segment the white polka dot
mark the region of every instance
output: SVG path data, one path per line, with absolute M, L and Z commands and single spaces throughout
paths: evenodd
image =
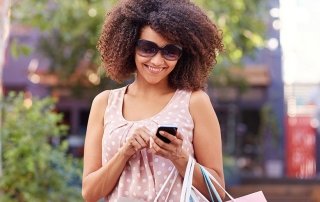
M 146 191 L 145 190 L 144 195 L 148 195 L 148 191 Z
M 178 182 L 177 187 L 179 187 L 180 189 L 181 185 L 180 182 L 179 184 Z
M 137 195 L 136 192 L 133 192 L 133 196 L 136 196 Z
M 144 182 L 148 181 L 144 178 L 142 180 L 142 182 L 146 183 Z
M 165 188 L 165 192 L 168 192 L 170 190 L 167 188 Z
M 141 186 L 138 186 L 137 189 L 140 190 L 141 190 Z
M 165 167 L 165 163 L 162 163 L 162 167 Z
M 177 191 L 175 191 L 174 190 L 173 195 L 177 195 Z
M 129 193 L 128 191 L 127 191 L 125 191 L 125 195 L 127 195 L 128 197 Z
M 154 162 L 158 162 L 159 160 L 160 159 L 156 158 L 155 157 Z
M 125 181 L 129 182 L 132 180 L 128 179 Z
M 164 175 L 164 179 L 165 179 L 169 176 L 166 175 Z
M 122 187 L 125 185 L 122 183 L 120 183 L 119 186 Z
M 161 199 L 164 200 L 167 198 L 164 196 L 162 196 Z
M 175 108 L 176 108 L 179 106 L 177 105 L 172 106 Z
M 115 145 L 115 143 L 116 142 L 112 141 L 112 145 Z
M 160 175 L 163 173 L 161 171 L 157 171 L 157 175 L 161 176 Z
M 111 151 L 111 148 L 109 147 L 106 148 L 108 149 L 106 150 Z
M 174 202 L 173 199 L 170 199 L 169 202 Z

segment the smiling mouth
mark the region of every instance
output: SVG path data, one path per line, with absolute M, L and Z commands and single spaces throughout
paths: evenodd
M 157 73 L 161 72 L 164 68 L 154 67 L 146 65 L 145 66 L 149 71 L 153 73 Z

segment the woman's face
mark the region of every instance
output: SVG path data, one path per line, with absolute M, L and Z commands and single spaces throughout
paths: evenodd
M 157 84 L 161 82 L 168 82 L 168 76 L 173 69 L 174 69 L 181 54 L 182 50 L 181 48 L 171 43 L 164 38 L 159 34 L 150 28 L 150 26 L 145 26 L 142 30 L 136 49 L 135 54 L 135 60 L 137 71 L 137 79 L 142 79 L 146 81 L 151 84 Z M 160 51 L 157 52 L 158 48 L 165 48 Z

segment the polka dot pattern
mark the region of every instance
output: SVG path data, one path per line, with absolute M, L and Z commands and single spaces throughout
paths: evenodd
M 180 133 L 184 136 L 183 148 L 191 155 L 194 153 L 192 144 L 193 138 L 193 132 L 194 125 L 189 110 L 189 101 L 191 92 L 177 90 L 169 102 L 162 111 L 154 116 L 144 120 L 138 121 L 127 121 L 122 114 L 122 104 L 126 87 L 110 91 L 108 101 L 108 105 L 105 112 L 104 119 L 104 132 L 102 142 L 102 165 L 106 164 L 118 151 L 119 149 L 132 134 L 137 127 L 146 126 L 154 134 L 159 124 L 176 124 Z M 175 168 L 171 161 L 160 156 L 153 155 L 148 149 L 143 149 L 135 154 L 127 163 L 125 168 L 120 177 L 118 183 L 113 191 L 109 196 L 105 197 L 105 201 L 116 201 L 120 197 L 134 198 L 143 201 L 153 201 L 171 172 Z M 170 180 L 159 197 L 158 201 L 179 201 L 183 179 L 179 175 L 176 180 Z M 169 189 L 173 183 L 172 190 Z

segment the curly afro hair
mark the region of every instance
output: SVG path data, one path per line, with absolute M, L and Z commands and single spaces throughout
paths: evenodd
M 183 52 L 173 71 L 169 74 L 169 86 L 175 89 L 194 90 L 203 89 L 207 80 L 209 74 L 216 62 L 216 55 L 223 50 L 222 37 L 221 31 L 216 26 L 205 14 L 202 10 L 193 3 L 188 0 L 123 0 L 107 14 L 98 43 L 97 47 L 100 52 L 105 69 L 110 78 L 116 81 L 121 82 L 127 79 L 136 71 L 136 67 L 134 59 L 135 53 L 135 46 L 143 27 L 148 26 L 168 40 L 176 43 L 183 47 Z

